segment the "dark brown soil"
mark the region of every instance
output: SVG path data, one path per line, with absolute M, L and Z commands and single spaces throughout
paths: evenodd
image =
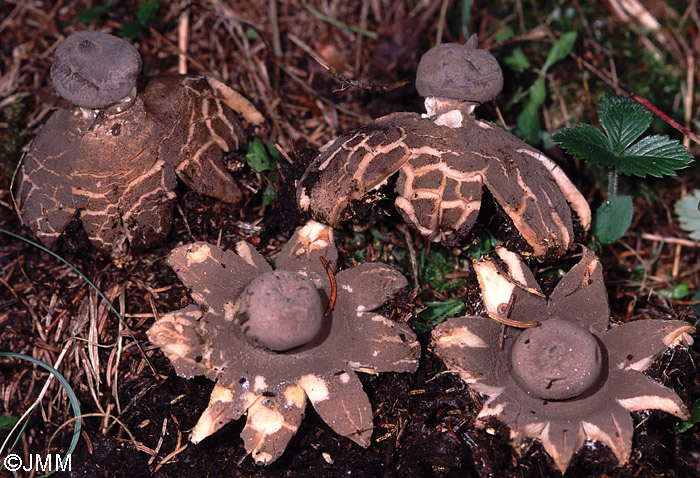
M 367 450 L 334 433 L 308 405 L 304 422 L 280 459 L 266 468 L 254 465 L 239 436 L 245 420 L 234 422 L 196 446 L 188 442 L 189 433 L 207 404 L 213 383 L 203 378 L 185 380 L 176 376 L 169 361 L 144 335 L 156 316 L 183 307 L 192 300 L 163 259 L 175 245 L 203 239 L 229 248 L 243 238 L 272 258 L 302 219 L 291 202 L 295 183 L 316 149 L 339 133 L 373 118 L 395 111 L 421 111 L 421 102 L 411 84 L 384 94 L 343 85 L 303 51 L 292 37 L 313 49 L 345 76 L 378 86 L 411 78 L 421 54 L 433 45 L 439 31 L 443 41 L 462 41 L 460 2 L 440 2 L 370 1 L 365 11 L 361 2 L 309 1 L 314 8 L 342 22 L 379 33 L 374 40 L 328 23 L 296 1 L 238 1 L 233 11 L 217 0 L 201 6 L 186 3 L 190 22 L 189 73 L 218 75 L 250 98 L 269 120 L 259 139 L 278 143 L 294 163 L 278 167 L 277 203 L 262 204 L 267 177 L 249 170 L 242 152 L 231 155 L 228 163 L 244 186 L 241 206 L 227 205 L 180 188 L 176 215 L 168 242 L 136 256 L 121 269 L 93 251 L 76 220 L 58 252 L 100 288 L 125 317 L 129 333 L 88 285 L 68 266 L 35 247 L 0 232 L 0 350 L 29 355 L 54 365 L 64 350 L 59 368 L 77 395 L 83 415 L 81 439 L 72 457 L 72 471 L 54 476 L 127 478 L 153 477 L 555 477 L 560 475 L 538 441 L 528 442 L 519 456 L 510 445 L 508 429 L 495 420 L 477 428 L 474 420 L 484 399 L 451 374 L 427 347 L 430 326 L 419 315 L 429 302 L 464 298 L 467 313 L 480 313 L 482 308 L 466 253 L 427 243 L 414 233 L 404 233 L 388 199 L 378 196 L 375 209 L 362 212 L 382 223 L 356 233 L 349 225 L 337 233 L 342 268 L 364 259 L 389 261 L 415 283 L 408 244 L 419 254 L 443 254 L 450 264 L 441 274 L 458 285 L 440 290 L 430 286 L 420 268 L 417 289 L 404 291 L 386 311 L 394 320 L 408 321 L 417 331 L 424 351 L 417 374 L 360 375 L 375 412 L 372 444 Z M 697 164 L 675 178 L 660 181 L 620 180 L 636 198 L 634 223 L 622 241 L 595 248 L 603 261 L 614 322 L 647 318 L 697 321 L 690 298 L 700 285 L 700 248 L 688 242 L 671 210 L 682 191 L 700 187 Z M 0 108 L 6 115 L 0 126 L 0 143 L 8 145 L 0 161 L 0 228 L 25 236 L 13 208 L 8 181 L 21 152 L 8 146 L 30 140 L 52 106 L 58 103 L 47 78 L 54 47 L 63 36 L 87 27 L 74 23 L 84 4 L 70 0 L 52 2 L 13 0 L 0 5 Z M 549 99 L 542 108 L 543 129 L 554 131 L 568 121 L 594 122 L 595 98 L 608 89 L 610 60 L 623 66 L 629 55 L 648 55 L 647 50 L 607 52 L 606 45 L 643 34 L 602 7 L 574 4 L 572 27 L 584 32 L 596 21 L 599 34 L 582 35 L 574 51 L 585 64 L 570 57 L 553 67 L 548 76 Z M 621 467 L 606 446 L 588 442 L 574 458 L 566 477 L 700 477 L 700 426 L 680 434 L 673 429 L 679 420 L 661 411 L 633 413 L 636 427 L 631 459 Z M 480 36 L 482 45 L 505 57 L 520 46 L 534 66 L 542 66 L 551 42 L 546 32 L 563 33 L 548 1 L 522 12 L 523 30 L 510 2 L 476 2 L 467 26 Z M 13 452 L 23 455 L 65 452 L 73 432 L 71 406 L 57 383 L 52 384 Z M 182 14 L 177 2 L 163 2 L 154 23 L 136 38 L 146 74 L 177 73 L 178 25 Z M 0 358 L 0 416 L 20 416 L 38 396 L 47 375 L 21 360 Z M 688 406 L 700 399 L 700 344 L 665 353 L 646 374 L 676 391 Z M 554 150 L 549 153 L 564 167 L 595 209 L 605 195 L 604 175 Z M 529 69 L 521 75 L 507 70 L 505 90 L 497 102 L 477 110 L 492 121 L 501 113 L 511 127 L 522 105 L 504 107 L 520 87 L 526 88 L 535 78 Z M 517 247 L 519 238 L 494 207 L 484 207 L 483 222 L 462 246 L 474 246 L 487 229 Z M 683 12 L 662 1 L 649 6 L 673 37 L 697 38 L 698 21 L 676 24 Z M 137 1 L 121 2 L 91 27 L 110 32 L 136 17 Z M 576 260 L 573 255 L 548 264 L 532 264 L 546 293 Z M 629 90 L 660 90 L 649 73 L 648 85 L 633 71 L 618 65 L 619 87 Z M 658 81 L 686 80 L 682 61 L 659 44 L 667 65 Z M 267 10 L 277 4 L 281 55 L 274 54 L 275 34 Z M 686 282 L 691 294 L 678 300 L 662 293 Z M 661 94 L 651 98 L 664 111 L 673 111 L 673 104 Z M 506 26 L 517 34 L 505 42 L 495 39 Z M 700 66 L 699 44 L 687 50 Z M 7 111 L 19 97 L 16 121 Z

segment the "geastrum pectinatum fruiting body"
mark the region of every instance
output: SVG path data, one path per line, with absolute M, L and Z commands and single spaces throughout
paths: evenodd
M 526 437 L 539 439 L 559 470 L 566 471 L 574 454 L 587 439 L 598 440 L 610 447 L 620 463 L 625 463 L 630 456 L 634 426 L 629 412 L 646 409 L 662 410 L 687 419 L 687 410 L 677 393 L 642 374 L 657 356 L 673 345 L 692 343 L 694 328 L 684 321 L 668 320 L 639 320 L 610 327 L 608 302 L 600 262 L 590 250 L 584 249 L 582 260 L 563 277 L 549 297 L 543 295 L 532 273 L 515 253 L 499 248 L 497 258 L 475 261 L 474 265 L 488 317 L 462 317 L 449 319 L 433 331 L 432 346 L 436 354 L 473 389 L 489 396 L 477 418 L 496 417 L 508 426 L 516 452 Z
M 72 219 L 78 216 L 91 243 L 99 250 L 119 257 L 127 251 L 127 239 L 133 249 L 148 247 L 165 237 L 170 229 L 175 201 L 175 189 L 178 176 L 194 191 L 232 203 L 240 201 L 241 192 L 223 164 L 223 154 L 245 146 L 245 135 L 239 119 L 231 108 L 236 108 L 250 123 L 259 124 L 263 118 L 238 93 L 215 79 L 188 75 L 160 75 L 138 83 L 141 61 L 138 51 L 129 43 L 117 37 L 96 31 L 82 31 L 68 36 L 56 49 L 51 78 L 56 92 L 74 106 L 57 110 L 43 126 L 31 144 L 18 169 L 14 193 L 17 209 L 22 221 L 45 246 L 53 248 Z
M 181 377 L 204 375 L 216 381 L 209 404 L 192 432 L 191 441 L 197 443 L 215 432 L 228 422 L 247 414 L 247 421 L 242 433 L 246 449 L 257 463 L 268 464 L 279 457 L 300 425 L 308 398 L 322 419 L 336 432 L 365 447 L 369 445 L 373 427 L 371 405 L 355 372 L 409 372 L 417 370 L 420 348 L 415 335 L 406 324 L 397 323 L 373 311 L 407 285 L 405 278 L 392 267 L 379 263 L 367 263 L 335 274 L 337 255 L 330 227 L 312 221 L 297 230 L 278 256 L 275 270 L 247 242 L 238 242 L 235 253 L 202 241 L 176 248 L 167 259 L 198 304 L 162 316 L 148 332 L 149 339 L 164 351 Z
M 502 88 L 503 76 L 497 61 L 488 51 L 477 48 L 476 35 L 464 45 L 444 44 L 431 49 L 422 57 L 417 72 L 416 87 L 425 100 L 427 115 L 399 113 L 379 118 L 373 123 L 343 134 L 323 148 L 302 177 L 297 192 L 297 201 L 301 211 L 309 211 L 314 218 L 334 226 L 352 215 L 353 206 L 372 190 L 378 188 L 397 172 L 395 205 L 405 221 L 431 240 L 454 243 L 471 230 L 479 215 L 483 186 L 487 188 L 527 243 L 526 251 L 540 259 L 560 255 L 574 245 L 576 232 L 584 233 L 590 227 L 590 209 L 584 198 L 559 167 L 543 154 L 494 124 L 476 119 L 471 112 L 481 103 L 495 98 Z

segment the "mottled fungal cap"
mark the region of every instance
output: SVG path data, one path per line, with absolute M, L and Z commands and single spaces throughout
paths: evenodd
M 246 449 L 258 464 L 269 464 L 280 456 L 300 425 L 308 399 L 324 421 L 337 433 L 364 447 L 369 446 L 373 427 L 371 405 L 355 372 L 411 372 L 417 369 L 420 348 L 415 335 L 407 325 L 394 322 L 374 311 L 407 285 L 406 279 L 394 269 L 381 263 L 368 263 L 336 273 L 337 255 L 331 228 L 312 221 L 297 230 L 275 260 L 276 270 L 248 243 L 239 242 L 234 253 L 201 241 L 172 250 L 168 262 L 189 289 L 196 304 L 163 316 L 148 330 L 148 336 L 170 359 L 178 375 L 188 378 L 202 374 L 216 381 L 209 403 L 192 432 L 191 441 L 197 443 L 214 433 L 229 422 L 247 414 L 246 425 L 241 433 Z M 284 353 L 250 341 L 251 331 L 246 329 L 252 319 L 252 310 L 258 307 L 256 294 L 273 288 L 300 313 L 293 317 L 283 309 L 281 318 L 271 319 L 278 324 L 287 321 L 302 332 L 290 343 L 285 333 L 280 349 L 293 346 Z M 307 329 L 313 329 L 320 315 L 322 328 L 316 333 L 307 335 Z M 289 298 L 290 289 L 302 290 L 298 298 Z M 335 301 L 330 314 L 323 314 L 333 297 Z M 267 313 L 274 314 L 278 306 L 271 302 Z M 303 296 L 311 300 L 307 308 L 300 303 Z
M 261 275 L 252 280 L 242 293 L 238 318 L 242 333 L 255 343 L 275 351 L 285 351 L 307 343 L 317 335 L 321 329 L 324 312 L 320 295 L 313 283 L 300 273 L 282 270 L 278 270 Z
M 122 108 L 126 100 L 91 117 L 83 116 L 83 108 L 58 109 L 39 131 L 22 160 L 12 189 L 14 201 L 22 222 L 47 248 L 56 248 L 60 237 L 74 217 L 78 217 L 93 247 L 121 262 L 132 251 L 151 247 L 166 237 L 170 229 L 176 197 L 177 177 L 198 193 L 231 203 L 237 203 L 243 195 L 225 167 L 224 153 L 240 149 L 246 145 L 246 134 L 232 107 L 245 106 L 246 100 L 221 82 L 205 77 L 185 75 L 170 76 L 160 75 L 147 80 L 128 108 Z M 256 122 L 260 119 L 246 106 L 243 116 Z
M 642 374 L 667 347 L 693 343 L 690 335 L 695 329 L 686 322 L 671 320 L 641 320 L 610 326 L 607 298 L 600 262 L 590 250 L 584 249 L 582 260 L 564 276 L 548 298 L 543 295 L 532 273 L 516 254 L 499 247 L 494 258 L 475 261 L 474 266 L 489 317 L 462 317 L 449 319 L 433 330 L 432 347 L 437 355 L 473 389 L 489 396 L 477 418 L 477 425 L 489 417 L 496 417 L 508 426 L 515 450 L 520 454 L 524 438 L 538 438 L 559 470 L 564 474 L 576 452 L 587 439 L 600 441 L 607 445 L 622 465 L 630 458 L 634 426 L 629 412 L 646 409 L 662 410 L 682 418 L 688 418 L 688 412 L 678 394 Z M 504 318 L 516 323 L 539 322 L 539 327 L 523 328 L 500 324 Z
M 503 75 L 500 66 L 495 58 L 488 50 L 477 49 L 477 35 L 472 35 L 465 45 L 453 43 L 447 44 L 441 44 L 431 49 L 423 55 L 419 63 L 416 76 L 416 88 L 421 96 L 445 98 L 471 102 L 482 103 L 496 98 L 503 86 Z
M 59 95 L 71 103 L 84 108 L 98 109 L 116 103 L 131 93 L 135 86 L 142 65 L 139 53 L 130 43 L 112 35 L 96 31 L 83 31 L 70 34 L 56 49 L 54 62 L 51 68 L 50 75 L 55 89 Z
M 313 218 L 334 226 L 352 217 L 355 207 L 367 193 L 382 186 L 393 175 L 397 173 L 395 206 L 404 220 L 428 239 L 452 245 L 468 234 L 479 217 L 483 189 L 487 188 L 496 202 L 509 217 L 526 244 L 522 251 L 540 260 L 559 256 L 573 247 L 576 242 L 589 229 L 591 216 L 588 203 L 560 168 L 548 157 L 494 124 L 464 115 L 456 110 L 460 119 L 458 127 L 441 124 L 411 113 L 399 113 L 380 118 L 373 123 L 343 134 L 323 149 L 306 171 L 297 188 L 297 202 L 301 211 L 309 212 Z

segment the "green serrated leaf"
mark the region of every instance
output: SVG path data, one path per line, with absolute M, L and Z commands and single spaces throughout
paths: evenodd
M 633 213 L 633 204 L 631 196 L 618 196 L 605 201 L 596 212 L 594 224 L 594 234 L 601 243 L 609 244 L 623 236 L 631 224 Z
M 631 99 L 613 95 L 606 94 L 601 98 L 598 108 L 598 114 L 600 122 L 608 137 L 612 146 L 612 152 L 616 154 L 620 154 L 645 131 L 650 127 L 653 117 L 652 112 L 640 104 Z
M 590 163 L 612 167 L 617 163 L 618 158 L 612 154 L 609 140 L 599 129 L 587 124 L 580 124 L 557 131 L 551 138 L 554 142 L 558 144 L 568 153 L 577 158 L 586 160 Z
M 148 26 L 153 19 L 159 7 L 159 0 L 146 0 L 140 4 L 136 15 L 137 21 L 141 23 L 142 26 Z
M 567 56 L 571 50 L 577 37 L 577 32 L 573 31 L 572 32 L 568 32 L 560 37 L 549 52 L 548 56 L 542 69 L 543 75 L 553 64 Z
M 598 111 L 601 123 L 607 134 L 607 137 L 591 125 L 579 125 L 559 131 L 552 136 L 553 141 L 559 144 L 570 154 L 591 163 L 613 168 L 619 173 L 644 177 L 648 175 L 658 177 L 675 174 L 677 170 L 686 167 L 693 159 L 686 148 L 677 141 L 662 135 L 649 136 L 633 143 L 649 126 L 653 117 L 650 111 L 629 99 L 607 95 L 601 99 Z
M 686 148 L 678 141 L 662 135 L 654 135 L 643 138 L 625 150 L 619 157 L 618 163 L 615 167 L 620 173 L 628 175 L 632 174 L 643 177 L 647 175 L 658 177 L 665 175 L 674 175 L 678 169 L 686 168 L 693 159 Z
M 132 21 L 124 24 L 119 30 L 119 35 L 125 38 L 134 38 L 138 36 L 141 32 L 144 26 L 144 25 L 137 21 Z
M 0 416 L 0 430 L 9 430 L 13 428 L 15 424 L 19 421 L 19 417 L 7 416 Z

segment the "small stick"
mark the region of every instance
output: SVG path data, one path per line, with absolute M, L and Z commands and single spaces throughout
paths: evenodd
M 178 46 L 179 50 L 178 55 L 178 73 L 182 75 L 187 74 L 187 52 L 189 41 L 189 13 L 187 9 L 183 8 L 182 12 L 179 18 L 178 27 Z M 183 3 L 182 7 L 186 7 Z
M 632 99 L 649 109 L 657 116 L 663 119 L 667 123 L 700 145 L 700 138 L 671 118 L 645 98 L 632 92 L 630 95 Z
M 348 78 L 342 74 L 335 68 L 329 64 L 318 54 L 300 39 L 290 32 L 286 37 L 306 53 L 310 56 L 330 74 L 337 80 L 345 85 L 345 87 L 350 86 L 379 93 L 385 93 L 399 88 L 409 83 L 411 80 L 403 80 L 389 84 L 381 84 L 377 85 L 354 79 Z
M 330 299 L 326 310 L 324 316 L 325 319 L 330 315 L 333 309 L 336 300 L 337 294 L 337 286 L 336 281 L 330 266 L 328 262 L 325 258 L 321 256 L 320 259 L 322 263 L 325 268 L 329 278 L 331 287 L 330 295 Z
M 516 320 L 501 316 L 498 314 L 487 312 L 487 314 L 490 318 L 499 322 L 503 324 L 517 328 L 531 328 L 538 327 L 541 323 L 537 321 L 522 321 Z

